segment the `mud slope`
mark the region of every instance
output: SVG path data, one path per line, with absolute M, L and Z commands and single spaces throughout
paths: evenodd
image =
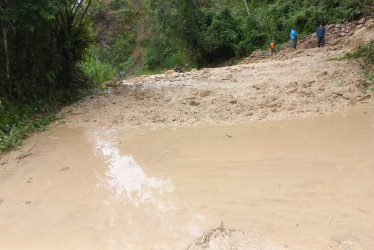
M 303 116 L 302 117 L 333 112 L 371 97 L 361 90 L 369 83 L 361 73 L 360 60 L 332 61 L 328 59 L 337 57 L 349 49 L 354 49 L 357 44 L 349 45 L 352 40 L 366 42 L 373 34 L 374 21 L 368 20 L 366 25 L 358 25 L 343 37 L 339 37 L 339 46 L 330 45 L 335 43 L 327 39 L 328 46 L 322 49 L 316 48 L 310 48 L 294 50 L 286 49 L 273 58 L 259 60 L 255 63 L 246 63 L 235 66 L 197 70 L 180 74 L 169 71 L 162 75 L 144 76 L 120 82 L 120 86 L 101 96 L 90 97 L 71 107 L 66 108 L 63 112 L 73 113 L 68 118 L 70 126 L 109 127 L 115 128 L 144 126 L 159 127 L 172 127 L 202 124 L 228 124 L 261 120 L 277 120 Z M 310 43 L 312 37 L 304 39 L 305 43 Z M 347 44 L 342 51 L 340 44 Z M 308 47 L 301 42 L 300 47 Z M 337 39 L 331 35 L 330 39 Z

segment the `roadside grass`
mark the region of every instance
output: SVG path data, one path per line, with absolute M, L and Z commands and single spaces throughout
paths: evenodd
M 327 61 L 336 61 L 347 60 L 352 59 L 363 58 L 364 62 L 362 65 L 363 70 L 362 72 L 365 76 L 365 77 L 371 81 L 371 85 L 363 87 L 363 91 L 366 95 L 369 91 L 374 92 L 374 40 L 366 44 L 360 46 L 357 50 L 353 52 L 349 52 L 341 56 L 332 58 L 328 58 Z
M 34 103 L 20 106 L 17 106 L 5 99 L 0 99 L 0 155 L 9 150 L 19 146 L 29 133 L 37 131 L 43 131 L 48 124 L 56 120 L 57 118 L 56 114 L 58 110 L 58 105 L 48 102 L 39 101 Z
M 58 116 L 58 113 L 63 106 L 68 105 L 82 98 L 83 97 L 93 93 L 89 87 L 85 89 L 79 89 L 68 91 L 69 95 L 65 96 L 65 101 L 61 102 L 58 102 L 50 100 L 40 100 L 29 103 L 16 104 L 5 98 L 0 98 L 0 156 L 6 152 L 22 144 L 22 141 L 31 133 L 45 130 L 47 125 L 55 121 L 64 118 Z M 1 165 L 6 164 L 6 162 L 2 162 Z
M 95 84 L 98 88 L 102 88 L 101 87 L 104 82 L 114 80 L 115 78 L 118 74 L 117 70 L 111 65 L 103 62 L 91 55 L 86 55 L 84 59 L 81 63 L 81 66 L 83 71 Z

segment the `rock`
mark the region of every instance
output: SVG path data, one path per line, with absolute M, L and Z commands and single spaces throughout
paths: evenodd
M 227 75 L 221 78 L 223 80 L 228 80 L 232 79 L 233 76 L 230 74 Z
M 362 24 L 358 24 L 360 25 L 356 26 L 356 29 L 360 29 L 365 25 Z
M 341 90 L 337 90 L 333 92 L 332 91 L 332 95 L 341 96 L 345 93 Z
M 342 96 L 344 99 L 349 100 L 351 99 L 351 94 L 349 93 L 344 93 Z
M 198 106 L 200 103 L 193 100 L 189 102 L 189 105 L 194 106 Z
M 257 89 L 255 90 L 260 90 L 262 88 L 258 85 L 254 85 L 251 87 Z
M 237 104 L 238 101 L 236 100 L 232 100 L 228 102 L 231 104 Z
M 307 88 L 312 86 L 312 83 L 316 82 L 314 81 L 309 81 L 311 82 L 304 83 L 301 85 L 305 88 Z
M 363 97 L 359 98 L 358 102 L 359 101 L 363 101 L 363 100 L 371 98 L 371 95 L 369 94 L 365 95 Z
M 340 36 L 342 37 L 346 35 L 346 33 L 341 33 Z
M 360 24 L 364 24 L 366 20 L 367 19 L 363 18 L 361 19 L 356 23 Z
M 304 95 L 305 96 L 310 97 L 314 95 L 312 91 L 310 90 L 303 90 L 299 92 L 301 93 L 300 94 Z
M 336 23 L 335 28 L 339 28 L 343 25 L 340 24 L 337 24 Z
M 212 92 L 213 91 L 207 90 L 200 93 L 201 98 L 202 97 L 205 97 L 210 95 Z
M 174 70 L 169 70 L 165 72 L 164 75 L 170 75 L 174 73 Z

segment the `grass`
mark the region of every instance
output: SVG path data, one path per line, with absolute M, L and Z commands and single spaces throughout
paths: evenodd
M 44 131 L 46 126 L 57 119 L 56 114 L 58 110 L 58 105 L 48 102 L 39 101 L 37 102 L 20 106 L 15 105 L 5 99 L 0 99 L 0 154 L 1 154 L 20 145 L 22 141 L 29 133 L 37 131 Z
M 374 71 L 367 69 L 363 72 L 364 74 L 367 78 L 368 79 L 372 82 L 371 83 L 369 86 L 363 88 L 363 92 L 366 94 L 368 94 L 369 91 L 374 92 Z
M 338 57 L 328 58 L 327 61 L 339 61 L 351 59 L 356 59 L 362 57 L 362 55 L 357 51 L 352 53 L 349 52 L 345 54 L 342 57 L 341 55 Z
M 86 76 L 88 76 L 97 87 L 101 88 L 102 84 L 107 81 L 111 81 L 115 79 L 115 78 L 119 73 L 117 69 L 110 64 L 102 61 L 98 58 L 96 48 L 93 46 L 91 46 L 89 52 L 84 58 L 84 59 L 81 63 L 81 67 Z
M 332 58 L 328 58 L 327 61 L 336 61 L 347 60 L 352 59 L 363 58 L 364 63 L 362 65 L 363 69 L 363 73 L 367 79 L 371 80 L 371 84 L 368 86 L 363 88 L 363 91 L 366 95 L 370 91 L 374 92 L 374 70 L 373 66 L 374 62 L 374 40 L 366 44 L 360 46 L 357 50 L 353 52 L 349 52 L 341 56 Z

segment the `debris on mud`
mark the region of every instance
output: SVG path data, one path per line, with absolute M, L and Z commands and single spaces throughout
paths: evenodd
M 35 148 L 36 144 L 34 144 L 31 148 L 24 153 L 15 158 L 17 161 L 18 159 L 18 162 L 26 158 L 32 154 L 32 153 L 31 151 Z
M 274 249 L 275 246 L 268 241 L 264 239 L 260 239 L 257 235 L 248 233 L 244 231 L 235 229 L 229 229 L 224 227 L 223 223 L 218 227 L 210 230 L 205 233 L 197 239 L 190 243 L 186 250 L 204 250 L 208 249 L 221 250 L 231 249 L 233 250 L 256 249 Z M 284 249 L 278 247 L 275 249 Z

